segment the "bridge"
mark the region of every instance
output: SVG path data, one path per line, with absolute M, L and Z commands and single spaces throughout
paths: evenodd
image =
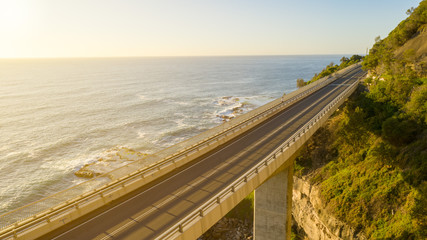
M 238 204 L 246 196 L 255 190 L 254 235 L 256 239 L 290 239 L 293 161 L 300 148 L 357 87 L 359 80 L 366 74 L 361 70 L 360 63 L 341 70 L 333 75 L 321 79 L 230 121 L 139 161 L 134 162 L 108 173 L 8 213 L 0 216 L 0 239 L 179 239 L 196 239 Z

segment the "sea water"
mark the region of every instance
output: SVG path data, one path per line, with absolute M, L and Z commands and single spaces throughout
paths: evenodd
M 104 159 L 98 171 L 108 171 L 128 162 L 120 162 L 120 153 L 131 149 L 144 154 L 151 154 L 193 136 L 262 105 L 296 89 L 296 78 L 308 80 L 330 63 L 339 61 L 340 55 L 318 55 L 314 56 L 255 56 L 233 57 L 182 57 L 59 59 L 34 59 L 0 60 L 0 214 L 4 213 L 87 180 L 74 174 L 78 169 Z M 113 155 L 119 158 L 113 161 Z

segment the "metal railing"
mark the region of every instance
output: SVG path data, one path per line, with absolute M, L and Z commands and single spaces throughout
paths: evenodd
M 302 127 L 282 144 L 267 156 L 258 162 L 258 164 L 253 167 L 233 182 L 225 189 L 221 191 L 206 202 L 202 206 L 195 210 L 172 227 L 160 235 L 155 239 L 175 239 L 183 232 L 210 212 L 214 208 L 224 201 L 242 187 L 250 180 L 254 177 L 271 163 L 279 156 L 289 149 L 292 144 L 293 144 L 311 128 L 348 94 L 352 92 L 356 89 L 360 79 L 358 79 L 345 90 Z
M 334 81 L 337 74 L 345 74 L 353 70 L 357 66 L 351 66 L 340 71 L 332 76 L 325 77 L 290 94 L 266 104 L 243 115 L 237 117 L 225 123 L 168 148 L 151 155 L 146 158 L 136 161 L 92 179 L 15 210 L 0 216 L 0 238 L 14 235 L 29 228 L 32 228 L 44 222 L 49 222 L 51 218 L 78 209 L 80 205 L 86 204 L 93 200 L 120 188 L 145 176 L 151 175 L 165 167 L 187 157 L 205 147 L 211 145 L 228 136 L 256 123 L 289 106 Z

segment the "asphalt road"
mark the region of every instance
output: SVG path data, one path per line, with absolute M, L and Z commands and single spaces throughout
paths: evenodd
M 357 68 L 334 82 L 286 109 L 266 120 L 253 129 L 184 166 L 138 190 L 112 203 L 41 238 L 42 239 L 127 239 L 152 239 L 173 225 L 224 188 L 253 166 L 261 159 L 270 153 L 288 138 L 359 77 L 363 75 L 363 70 Z

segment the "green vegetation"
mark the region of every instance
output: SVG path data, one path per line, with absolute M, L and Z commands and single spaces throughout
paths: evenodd
M 307 84 L 302 78 L 298 78 L 297 81 L 297 87 L 300 88 L 306 85 Z
M 315 74 L 311 80 L 307 82 L 305 82 L 302 78 L 298 78 L 296 82 L 297 82 L 297 87 L 300 88 L 306 85 L 318 80 L 322 78 L 330 75 L 353 64 L 360 62 L 363 58 L 362 56 L 358 55 L 353 55 L 351 58 L 343 57 L 340 60 L 340 65 L 337 65 L 332 62 L 323 69 L 319 74 Z
M 355 228 L 364 232 L 371 238 L 401 238 L 405 239 L 410 236 L 420 240 L 425 234 L 426 213 L 426 202 L 425 195 L 427 186 L 426 182 L 427 160 L 427 130 L 423 127 L 410 124 L 393 116 L 387 117 L 389 106 L 375 102 L 371 98 L 371 93 L 364 92 L 362 87 L 341 111 L 333 117 L 326 128 L 322 128 L 304 148 L 301 155 L 297 160 L 296 173 L 301 174 L 307 173 L 317 166 L 321 166 L 312 179 L 313 184 L 320 184 L 323 199 L 327 204 L 327 208 L 335 215 Z M 411 134 L 412 138 L 405 137 L 401 140 L 385 137 L 383 131 L 399 132 L 403 137 Z M 383 112 L 378 115 L 375 111 L 380 105 Z M 383 121 L 383 125 L 370 124 Z M 414 132 L 414 126 L 419 129 Z
M 385 72 L 399 75 L 404 74 L 411 77 L 415 74 L 421 75 L 425 75 L 427 66 L 425 61 L 420 61 L 424 54 L 423 52 L 418 53 L 417 48 L 421 48 L 422 46 L 418 46 L 415 48 L 402 48 L 403 52 L 398 49 L 402 47 L 410 40 L 423 32 L 427 31 L 427 1 L 422 1 L 416 9 L 411 9 L 407 11 L 410 16 L 399 24 L 389 35 L 387 38 L 382 40 L 378 37 L 368 56 L 366 58 L 363 64 L 366 69 L 378 74 Z M 424 41 L 424 48 L 426 43 Z M 401 54 L 394 54 L 398 52 Z
M 359 231 L 363 231 L 369 239 L 427 239 L 427 42 L 425 37 L 427 30 L 427 0 L 423 0 L 416 9 L 409 9 L 406 13 L 410 16 L 403 21 L 384 40 L 377 36 L 375 44 L 362 63 L 364 69 L 371 74 L 351 97 L 344 107 L 334 114 L 325 127 L 321 128 L 304 146 L 295 163 L 295 175 L 310 174 L 312 183 L 320 186 L 322 198 L 327 210 Z M 297 80 L 298 88 L 335 72 L 361 60 L 362 57 L 355 55 L 349 59 L 342 57 L 340 65 L 330 64 L 307 83 L 302 79 Z M 245 219 L 252 219 L 253 209 L 253 195 L 252 194 L 227 215 Z M 291 239 L 299 239 L 295 229 Z
M 252 223 L 253 223 L 254 203 L 254 192 L 250 194 L 245 198 L 228 213 L 227 213 L 226 217 L 229 218 L 236 218 L 242 220 L 247 220 Z
M 297 227 L 299 226 L 293 225 L 292 224 L 291 233 L 291 240 L 303 240 L 307 239 L 307 236 L 304 231 L 300 228 Z
M 320 129 L 304 147 L 295 164 L 296 175 L 312 173 L 311 182 L 320 185 L 322 198 L 326 204 L 327 209 L 340 219 L 348 223 L 358 231 L 362 231 L 371 239 L 427 239 L 427 78 L 424 58 L 426 54 L 413 53 L 417 50 L 406 47 L 406 42 L 418 36 L 425 28 L 427 21 L 427 0 L 423 0 L 418 8 L 408 11 L 409 17 L 403 21 L 383 40 L 378 39 L 363 63 L 364 69 L 370 71 L 371 75 L 349 100 L 344 108 L 339 111 L 331 118 L 326 127 Z M 402 55 L 402 46 L 407 48 Z M 330 65 L 324 71 L 329 72 L 328 68 L 335 67 Z
M 319 74 L 315 74 L 315 76 L 308 82 L 306 83 L 308 84 L 322 78 L 332 74 L 351 65 L 359 62 L 363 59 L 362 56 L 357 55 L 353 55 L 351 58 L 343 57 L 340 60 L 340 65 L 337 65 L 332 62 L 323 69 Z

